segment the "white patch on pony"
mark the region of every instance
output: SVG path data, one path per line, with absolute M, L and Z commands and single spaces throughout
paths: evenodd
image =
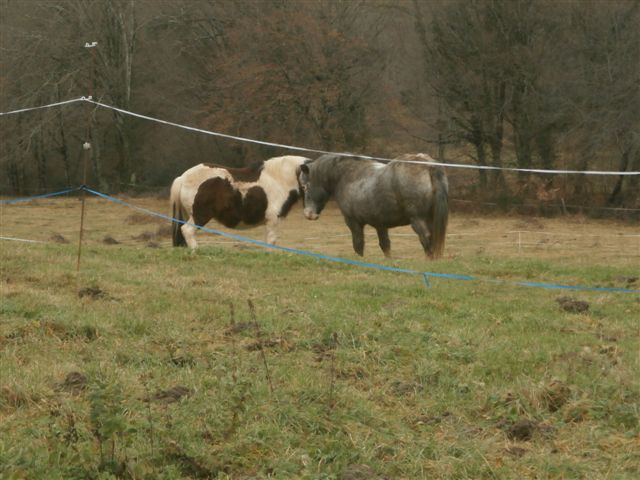
M 276 239 L 276 227 L 278 223 L 278 215 L 287 199 L 291 190 L 298 190 L 297 169 L 309 158 L 298 156 L 280 156 L 265 161 L 260 176 L 256 182 L 247 182 L 235 181 L 230 173 L 225 168 L 213 167 L 202 164 L 197 165 L 189 169 L 174 181 L 171 191 L 171 201 L 183 211 L 188 222 L 193 224 L 193 202 L 200 186 L 206 180 L 216 177 L 228 180 L 244 197 L 249 189 L 255 186 L 262 187 L 267 197 L 267 206 L 264 222 L 267 226 L 267 234 L 266 239 L 268 243 L 274 243 Z M 182 228 L 188 247 L 196 248 L 195 233 L 197 228 L 186 225 Z M 257 225 L 248 225 L 241 223 L 236 227 L 241 229 L 253 227 Z

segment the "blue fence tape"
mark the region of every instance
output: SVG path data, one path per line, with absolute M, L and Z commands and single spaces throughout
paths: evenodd
M 422 276 L 425 287 L 430 287 L 430 278 L 438 278 L 467 281 L 475 281 L 496 283 L 508 285 L 536 288 L 606 292 L 615 293 L 640 293 L 640 290 L 614 287 L 599 287 L 528 282 L 515 282 L 496 279 L 490 279 L 469 275 L 453 274 L 436 272 L 420 271 L 357 261 L 293 248 L 270 244 L 265 242 L 196 225 L 192 225 L 205 232 L 270 249 L 274 249 L 324 260 L 343 264 L 392 272 Z M 149 215 L 179 224 L 187 224 L 189 223 L 130 203 L 97 191 L 83 185 L 79 187 L 72 188 L 61 191 L 31 197 L 9 200 L 0 200 L 0 204 L 12 204 L 57 196 L 82 190 L 104 199 L 145 213 Z
M 570 290 L 624 293 L 640 293 L 640 290 L 614 287 L 597 287 L 527 282 L 514 282 L 495 279 L 485 279 L 477 276 L 420 271 L 357 261 L 318 253 L 270 244 L 265 242 L 196 225 L 192 225 L 202 231 L 267 248 L 274 249 L 334 262 L 361 267 L 422 276 L 426 287 L 430 287 L 429 278 L 439 278 L 468 281 L 480 281 L 535 288 Z M 180 224 L 189 224 L 187 222 L 140 207 L 91 189 L 87 187 L 80 187 L 88 192 L 109 201 L 129 207 L 156 217 Z
M 79 191 L 83 189 L 83 187 L 76 187 L 68 189 L 61 191 L 55 192 L 29 197 L 20 198 L 16 199 L 0 200 L 0 204 L 14 204 L 18 203 L 27 202 L 40 199 L 49 198 L 66 194 L 76 191 Z

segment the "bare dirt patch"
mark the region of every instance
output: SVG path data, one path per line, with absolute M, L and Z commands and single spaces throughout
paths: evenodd
M 246 345 L 244 348 L 249 351 L 254 351 L 261 350 L 267 348 L 278 348 L 284 351 L 290 351 L 293 349 L 293 345 L 284 338 L 278 337 L 279 338 L 267 339 L 261 339 Z
M 562 310 L 572 313 L 583 313 L 588 311 L 590 306 L 588 302 L 575 299 L 571 297 L 563 296 L 556 298 L 556 301 L 559 305 Z
M 102 243 L 106 245 L 116 245 L 121 243 L 112 237 L 113 236 L 108 235 L 103 238 Z
M 85 298 L 85 297 L 93 299 L 105 299 L 110 298 L 109 294 L 100 288 L 98 287 L 85 287 L 78 290 L 78 297 L 81 298 Z
M 229 336 L 238 334 L 254 328 L 254 324 L 250 322 L 238 322 L 230 324 L 228 328 L 224 332 L 224 336 Z
M 390 386 L 390 390 L 392 394 L 399 397 L 411 395 L 414 395 L 420 392 L 424 389 L 424 385 L 420 383 L 416 382 L 404 382 L 397 380 L 392 382 Z
M 505 432 L 508 438 L 512 440 L 524 441 L 528 441 L 532 438 L 534 433 L 538 428 L 538 424 L 528 419 L 520 419 L 513 422 L 508 422 L 504 427 Z
M 49 240 L 55 243 L 62 244 L 68 244 L 70 243 L 68 239 L 63 236 L 64 235 L 57 233 L 55 233 L 50 236 Z
M 80 372 L 74 372 L 70 372 L 66 377 L 65 380 L 58 385 L 58 389 L 66 391 L 72 393 L 76 394 L 80 393 L 86 389 L 88 381 L 86 375 Z
M 161 390 L 155 393 L 150 399 L 161 403 L 168 404 L 180 401 L 182 399 L 191 395 L 194 391 L 184 386 L 178 385 L 166 390 Z
M 551 412 L 555 412 L 564 406 L 569 400 L 571 396 L 571 390 L 566 384 L 558 380 L 554 380 L 546 386 L 542 393 L 542 400 L 546 407 Z

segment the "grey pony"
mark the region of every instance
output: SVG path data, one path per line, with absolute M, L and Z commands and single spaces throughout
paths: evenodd
M 440 167 L 395 161 L 384 163 L 366 159 L 328 154 L 299 166 L 298 179 L 304 192 L 304 216 L 310 220 L 316 220 L 330 198 L 335 199 L 352 234 L 353 247 L 356 253 L 362 256 L 364 252 L 364 225 L 371 225 L 377 230 L 380 248 L 388 258 L 391 252 L 388 228 L 410 224 L 418 236 L 428 258 L 438 258 L 443 254 L 448 220 L 448 184 L 445 172 Z M 427 154 L 407 155 L 395 159 L 419 162 L 433 160 Z

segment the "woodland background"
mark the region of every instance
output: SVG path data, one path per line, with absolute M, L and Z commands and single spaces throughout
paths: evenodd
M 5 111 L 90 95 L 107 104 L 170 121 L 235 135 L 306 147 L 390 157 L 409 152 L 425 152 L 442 161 L 525 168 L 640 171 L 640 1 L 410 0 L 0 0 L 0 111 Z M 237 165 L 290 152 L 202 135 L 122 115 L 117 112 L 77 104 L 1 117 L 0 193 L 22 195 L 82 184 L 83 142 L 90 137 L 92 144 L 88 183 L 110 193 L 164 188 L 186 168 L 203 161 Z M 579 175 L 530 175 L 448 169 L 457 198 L 547 202 L 560 200 L 593 206 L 640 207 L 640 177 L 590 177 Z M 86 42 L 98 41 L 96 49 L 83 48 Z

